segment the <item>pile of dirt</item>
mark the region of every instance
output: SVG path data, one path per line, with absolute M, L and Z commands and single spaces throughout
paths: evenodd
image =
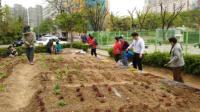
M 140 73 L 136 72 L 132 69 L 123 69 L 115 65 L 114 61 L 106 58 L 95 58 L 85 54 L 77 54 L 69 51 L 61 55 L 46 55 L 42 54 L 37 56 L 37 60 L 34 66 L 29 66 L 20 64 L 15 67 L 18 71 L 17 75 L 11 74 L 5 81 L 5 83 L 12 79 L 13 83 L 16 83 L 15 88 L 20 88 L 19 85 L 30 92 L 31 93 L 24 92 L 21 94 L 26 96 L 20 104 L 24 103 L 24 106 L 11 102 L 9 105 L 3 106 L 8 108 L 13 107 L 13 104 L 20 107 L 16 111 L 23 112 L 200 112 L 200 94 L 199 90 L 191 88 L 181 84 L 168 81 L 148 73 Z M 19 92 L 24 90 L 14 91 L 18 89 L 11 90 L 13 97 L 20 97 L 18 98 L 12 98 L 13 101 L 21 98 Z M 20 85 L 16 82 L 18 75 L 22 75 L 25 80 L 19 79 L 24 82 Z M 0 110 L 2 109 L 3 103 L 8 104 L 8 103 L 1 100 Z M 26 72 L 21 73 L 21 69 L 26 69 Z M 5 97 L 3 93 L 0 93 L 1 98 Z M 24 86 L 25 83 L 30 86 Z M 8 82 L 8 87 L 11 85 Z M 1 111 L 4 112 L 11 112 L 9 111 Z M 23 66 L 26 68 L 19 68 Z

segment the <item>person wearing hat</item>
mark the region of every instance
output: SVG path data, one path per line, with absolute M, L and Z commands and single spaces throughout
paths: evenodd
M 132 48 L 133 48 L 134 53 L 133 58 L 133 67 L 140 70 L 141 71 L 143 70 L 142 63 L 144 52 L 145 48 L 145 44 L 144 40 L 140 37 L 138 33 L 132 33 L 131 36 L 133 37 L 133 41 L 127 49 L 127 51 Z
M 23 32 L 23 41 L 26 49 L 26 53 L 29 63 L 29 64 L 33 65 L 34 63 L 33 64 L 34 56 L 34 46 L 36 39 L 35 34 L 36 33 L 32 32 L 31 33 L 30 26 L 25 26 Z

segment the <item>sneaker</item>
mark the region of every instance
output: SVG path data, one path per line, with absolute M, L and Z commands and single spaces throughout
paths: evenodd
M 30 62 L 30 65 L 34 65 L 34 63 L 32 62 Z

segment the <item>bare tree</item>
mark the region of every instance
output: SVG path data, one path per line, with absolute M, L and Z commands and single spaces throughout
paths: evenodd
M 71 15 L 74 11 L 74 10 L 78 8 L 79 5 L 80 7 L 80 4 L 74 3 L 73 0 L 67 0 L 69 1 L 63 0 L 45 0 L 50 4 L 55 8 L 56 8 L 56 9 L 59 13 L 66 12 L 70 13 Z
M 131 22 L 131 28 L 133 29 L 135 25 L 134 20 L 134 14 L 136 10 L 136 8 L 132 9 L 134 10 L 128 10 L 129 16 L 130 14 Z
M 108 12 L 107 8 L 104 3 L 97 1 L 96 1 L 95 5 L 91 6 L 90 5 L 86 6 L 86 9 L 85 7 L 87 14 L 87 16 L 94 31 L 99 31 L 103 30 L 103 27 L 106 15 L 108 14 Z
M 64 7 L 63 2 L 64 4 L 63 0 L 46 0 L 49 4 L 53 6 L 58 12 L 62 13 L 64 10 L 64 8 L 63 5 Z
M 161 12 L 160 12 L 162 27 L 161 25 L 163 37 L 164 41 L 165 39 L 165 34 L 166 34 L 168 30 L 171 26 L 173 22 L 176 18 L 181 12 L 185 5 L 185 3 L 176 3 L 178 4 L 174 3 L 173 5 L 173 9 L 172 13 L 169 13 L 169 10 L 167 5 L 163 5 L 166 4 L 162 1 L 159 3 L 160 9 Z
M 136 8 L 136 12 L 138 20 L 140 31 L 144 28 L 144 25 L 146 21 L 146 18 L 148 14 L 150 11 L 150 7 L 146 7 L 148 8 L 141 10 L 137 10 Z

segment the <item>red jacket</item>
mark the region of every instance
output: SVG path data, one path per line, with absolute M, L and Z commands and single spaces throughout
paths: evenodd
M 120 41 L 116 41 L 114 46 L 113 49 L 113 54 L 116 55 L 123 53 L 122 52 L 122 43 Z
M 90 36 L 88 36 L 87 39 L 87 43 L 90 44 L 92 40 Z
M 97 44 L 95 43 L 97 43 L 95 39 L 92 39 L 89 44 L 92 48 L 96 48 L 97 46 Z

